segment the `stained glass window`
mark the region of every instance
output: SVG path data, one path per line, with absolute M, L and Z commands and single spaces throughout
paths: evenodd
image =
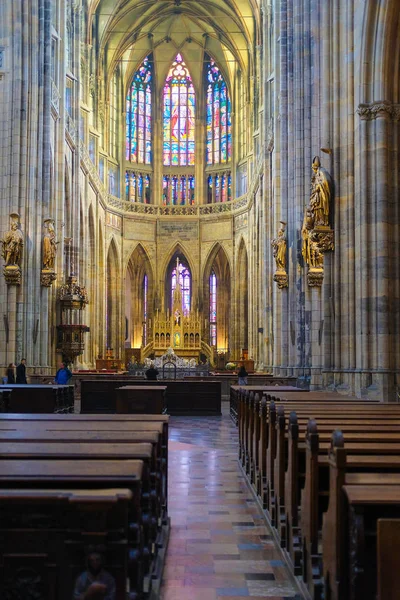
M 217 346 L 217 279 L 214 271 L 212 271 L 209 279 L 210 293 L 209 319 L 210 327 L 210 346 Z
M 118 87 L 119 78 L 117 73 L 115 73 L 112 79 L 110 87 L 109 122 L 109 151 L 110 155 L 116 159 L 118 158 L 118 135 L 117 131 L 118 127 Z
M 194 165 L 195 135 L 195 91 L 189 71 L 181 55 L 177 54 L 166 79 L 164 87 L 163 120 L 163 164 L 167 166 L 171 165 L 181 166 Z
M 195 202 L 194 190 L 195 186 L 195 179 L 193 175 L 185 176 L 187 175 L 163 175 L 163 205 L 177 205 L 194 204 Z
M 134 163 L 151 164 L 152 155 L 152 89 L 153 73 L 151 57 L 146 57 L 138 70 L 134 76 L 126 98 L 126 160 Z
M 206 158 L 207 164 L 212 164 L 225 163 L 230 160 L 231 156 L 232 137 L 231 126 L 231 102 L 227 86 L 219 69 L 212 59 L 208 59 L 206 66 L 206 74 L 207 88 L 206 92 L 207 108 L 206 113 L 207 117 L 206 136 Z
M 132 171 L 126 171 L 125 178 L 125 196 L 126 200 L 131 202 L 150 203 L 151 187 L 151 180 L 149 175 L 145 175 Z
M 183 264 L 179 263 L 178 272 L 179 270 L 179 282 L 181 287 L 182 295 L 182 310 L 184 315 L 186 316 L 190 313 L 191 287 L 191 277 L 190 272 L 187 266 Z M 172 270 L 171 283 L 171 308 L 173 305 L 173 299 L 174 291 L 176 287 L 177 279 L 177 271 L 176 267 Z

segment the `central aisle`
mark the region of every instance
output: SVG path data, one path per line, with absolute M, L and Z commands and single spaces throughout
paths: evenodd
M 286 567 L 255 502 L 240 472 L 238 464 L 237 431 L 229 416 L 227 403 L 223 403 L 223 417 L 170 417 L 169 467 L 169 514 L 171 518 L 171 533 L 164 573 L 161 600 L 240 600 L 245 598 L 277 600 L 300 600 Z

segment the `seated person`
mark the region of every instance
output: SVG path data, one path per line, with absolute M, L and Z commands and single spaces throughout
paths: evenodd
M 85 571 L 76 579 L 73 596 L 73 600 L 115 600 L 116 596 L 116 588 L 115 581 L 112 575 L 103 568 L 104 560 L 103 556 L 98 550 L 91 550 L 88 555 L 87 560 L 87 571 Z
M 159 371 L 154 367 L 154 363 L 152 363 L 151 362 L 150 367 L 145 373 L 147 381 L 148 380 L 157 380 L 157 377 L 159 373 Z

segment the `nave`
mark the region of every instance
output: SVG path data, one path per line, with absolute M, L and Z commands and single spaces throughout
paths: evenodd
M 171 530 L 160 600 L 240 600 L 244 598 L 279 600 L 301 600 L 301 596 L 296 594 L 296 587 L 256 503 L 240 471 L 238 460 L 238 433 L 229 416 L 228 404 L 223 403 L 222 417 L 170 417 L 169 441 L 169 485 L 168 496 Z

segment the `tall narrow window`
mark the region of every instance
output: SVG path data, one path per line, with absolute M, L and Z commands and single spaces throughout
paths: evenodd
M 207 164 L 214 164 L 225 163 L 230 160 L 231 156 L 232 139 L 231 124 L 231 102 L 227 86 L 219 69 L 212 59 L 208 59 L 206 66 L 206 72 L 207 90 L 206 97 L 207 103 L 206 152 Z
M 217 346 L 217 279 L 214 271 L 212 271 L 210 277 L 209 281 L 210 291 L 209 319 L 210 329 L 210 346 Z
M 181 55 L 177 54 L 176 58 L 171 67 L 164 85 L 163 120 L 164 139 L 163 152 L 163 165 L 181 166 L 194 165 L 195 133 L 195 91 L 189 71 Z
M 118 80 L 117 73 L 115 73 L 111 81 L 110 90 L 109 118 L 109 124 L 110 128 L 109 133 L 109 152 L 112 157 L 116 159 L 118 157 L 117 132 L 117 125 L 118 103 Z
M 152 83 L 153 79 L 152 62 L 150 57 L 146 57 L 138 70 L 135 74 L 127 94 L 126 103 L 126 160 L 133 163 L 150 164 L 152 151 Z
M 191 277 L 190 272 L 186 265 L 179 263 L 178 272 L 179 283 L 180 283 L 182 294 L 182 309 L 185 316 L 189 314 L 190 310 L 191 290 Z M 172 270 L 171 281 L 171 308 L 173 305 L 173 301 L 174 291 L 176 287 L 177 283 L 177 271 L 176 267 Z
M 143 280 L 143 346 L 147 346 L 148 332 L 148 278 L 145 273 Z

